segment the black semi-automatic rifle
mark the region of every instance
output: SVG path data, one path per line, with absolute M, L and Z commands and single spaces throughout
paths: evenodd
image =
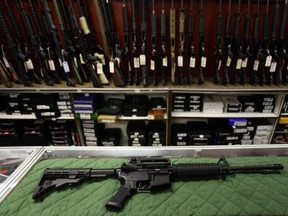
M 261 45 L 259 37 L 259 8 L 260 0 L 258 0 L 257 3 L 257 7 L 255 16 L 254 21 L 253 29 L 252 44 L 252 49 L 251 53 L 253 61 L 253 62 L 251 65 L 251 69 L 249 72 L 249 83 L 253 85 L 256 84 L 256 80 L 257 76 L 256 76 L 259 66 L 259 56 L 261 49 Z
M 150 69 L 153 74 L 153 85 L 156 86 L 158 82 L 157 71 L 157 17 L 155 11 L 155 7 L 154 0 L 152 0 L 152 6 L 151 23 L 151 45 L 152 51 L 150 63 Z
M 98 15 L 98 19 L 102 15 L 102 16 L 104 23 L 101 24 L 101 26 L 105 26 L 107 40 L 109 45 L 109 56 L 107 56 L 110 62 L 109 65 L 111 75 L 112 73 L 112 77 L 114 84 L 118 87 L 122 87 L 126 85 L 126 80 L 123 74 L 123 69 L 120 64 L 123 51 L 120 48 L 119 34 L 115 31 L 114 27 L 113 16 L 111 7 L 110 2 L 109 0 L 99 0 L 98 3 L 103 13 Z M 99 30 L 103 32 L 103 29 Z M 100 19 L 98 21 L 100 24 Z M 105 48 L 104 46 L 104 50 L 105 52 Z
M 269 74 L 267 77 L 267 85 L 274 84 L 275 78 L 275 74 L 277 67 L 277 66 L 279 59 L 278 47 L 277 40 L 277 28 L 279 17 L 279 7 L 278 0 L 276 0 L 274 8 L 274 11 L 272 25 L 271 33 L 270 46 L 270 51 L 272 58 L 272 60 L 271 65 L 269 70 Z
M 64 39 L 64 45 L 65 49 L 63 49 L 63 57 L 68 63 L 70 69 L 74 76 L 75 82 L 82 85 L 84 81 L 86 82 L 88 81 L 87 77 L 81 62 L 79 52 L 77 52 L 75 47 L 73 43 L 73 36 L 68 19 L 68 17 L 65 9 L 64 2 L 62 1 L 53 0 L 53 4 L 59 24 L 62 35 Z M 63 15 L 63 20 L 62 18 Z
M 130 43 L 129 26 L 128 11 L 126 5 L 126 0 L 123 0 L 122 11 L 123 21 L 124 39 L 124 43 L 125 47 L 123 53 L 123 57 L 125 60 L 126 66 L 126 70 L 128 70 L 127 74 L 127 83 L 131 85 L 133 84 L 132 71 L 130 59 L 130 47 L 129 49 Z
M 27 74 L 25 70 L 24 65 L 26 58 L 25 56 L 19 48 L 19 46 L 15 39 L 11 33 L 8 27 L 7 22 L 1 9 L 0 12 L 0 23 L 1 29 L 6 38 L 6 39 L 9 49 L 11 57 L 11 58 L 15 63 L 17 67 L 16 68 L 15 73 L 17 70 L 17 74 L 19 78 L 20 83 L 21 83 L 25 86 L 30 86 L 33 84 L 32 83 L 29 76 Z
M 215 60 L 214 79 L 214 83 L 216 84 L 220 82 L 220 77 L 219 73 L 221 69 L 222 59 L 223 55 L 222 50 L 222 0 L 219 0 L 219 4 L 217 17 L 216 30 L 216 39 L 215 56 Z
M 167 70 L 168 66 L 168 59 L 166 49 L 166 18 L 164 6 L 164 0 L 162 0 L 162 4 L 161 19 L 161 47 L 162 65 L 162 82 L 164 86 L 166 83 Z
M 41 83 L 41 81 L 39 77 L 35 71 L 33 62 L 31 58 L 31 54 L 30 49 L 27 44 L 25 38 L 20 30 L 19 26 L 14 13 L 6 0 L 5 1 L 5 8 L 9 18 L 10 23 L 11 21 L 12 27 L 12 28 L 15 34 L 17 39 L 16 39 L 19 46 L 19 50 L 24 56 L 23 62 L 24 64 L 25 70 L 32 81 L 39 84 Z M 27 25 L 26 27 L 24 22 L 24 28 L 27 30 Z M 25 20 L 23 20 L 24 21 L 25 23 Z
M 148 85 L 148 75 L 147 58 L 147 46 L 146 42 L 147 38 L 147 20 L 146 22 L 147 14 L 147 0 L 141 0 L 141 40 L 142 44 L 141 46 L 140 63 L 142 70 L 142 77 L 143 85 L 146 86 Z
M 234 34 L 232 40 L 232 49 L 233 55 L 232 64 L 232 68 L 230 78 L 230 84 L 235 84 L 237 81 L 237 72 L 241 70 L 242 64 L 243 55 L 242 52 L 240 36 L 239 37 L 240 31 L 240 21 L 241 17 L 240 10 L 241 0 L 239 0 L 238 3 L 238 7 L 235 19 L 234 26 Z
M 285 35 L 286 33 L 287 14 L 288 10 L 288 1 L 286 0 L 285 1 L 283 6 L 282 17 L 280 26 L 279 43 L 278 48 L 279 58 L 279 62 L 277 68 L 275 80 L 276 84 L 285 84 L 287 80 L 287 76 L 286 78 L 287 73 L 286 70 L 287 70 L 288 56 L 286 49 L 287 44 L 287 40 Z
M 246 81 L 246 70 L 248 61 L 250 54 L 250 38 L 249 34 L 250 30 L 250 0 L 248 0 L 247 5 L 247 10 L 244 17 L 243 35 L 242 44 L 242 53 L 243 55 L 240 73 L 240 76 L 239 83 L 243 85 Z
M 136 13 L 137 13 L 137 8 L 136 4 L 137 0 L 132 0 L 131 2 L 132 20 L 132 50 L 133 64 L 134 78 L 134 82 L 137 86 L 138 85 L 140 84 L 139 75 L 140 62 L 138 52 L 138 37 Z
M 204 42 L 204 31 L 205 27 L 203 7 L 203 0 L 201 0 L 200 3 L 199 21 L 199 32 L 198 30 L 199 36 L 199 63 L 198 80 L 198 84 L 204 84 L 204 80 L 203 69 L 206 68 L 207 60 L 205 47 Z
M 184 7 L 183 0 L 181 0 L 181 4 L 179 14 L 179 50 L 179 54 L 177 58 L 177 64 L 178 74 L 177 72 L 178 80 L 178 84 L 182 85 L 184 82 L 184 57 L 185 51 L 184 47 L 185 37 L 185 11 Z
M 266 11 L 263 18 L 263 25 L 262 38 L 261 45 L 260 60 L 259 82 L 260 85 L 266 84 L 266 69 L 269 69 L 271 65 L 272 57 L 270 54 L 269 47 L 268 32 L 269 34 L 269 0 L 267 0 L 266 7 Z
M 38 61 L 40 69 L 41 74 L 44 81 L 47 86 L 52 86 L 54 85 L 54 81 L 48 73 L 48 72 L 45 65 L 46 55 L 42 47 L 40 39 L 38 36 L 38 32 L 34 31 L 31 21 L 30 17 L 26 11 L 26 9 L 24 8 L 21 0 L 16 0 L 17 5 L 18 7 L 22 22 L 31 45 L 34 51 L 34 55 L 37 60 L 38 58 Z M 34 71 L 34 67 L 32 62 L 29 58 L 30 63 L 28 64 L 27 62 L 26 66 L 28 70 L 28 65 L 30 64 L 29 68 Z M 32 5 L 30 0 L 30 11 L 32 12 L 32 16 L 36 16 L 34 9 L 31 5 Z M 38 75 L 36 79 L 37 81 L 38 79 Z M 35 20 L 37 18 L 34 18 L 34 22 Z M 34 26 L 38 26 L 37 24 Z
M 196 60 L 194 47 L 194 40 L 193 33 L 194 25 L 193 8 L 193 0 L 190 0 L 190 11 L 188 21 L 188 51 L 189 65 L 187 73 L 187 83 L 188 85 L 192 83 L 192 75 L 193 71 L 195 68 L 196 64 Z
M 231 0 L 229 0 L 228 7 L 228 11 L 226 17 L 225 29 L 224 48 L 224 52 L 225 64 L 223 70 L 222 80 L 222 84 L 225 85 L 229 83 L 229 71 L 232 59 L 233 53 L 232 55 L 231 39 L 230 35 L 231 27 Z
M 249 166 L 230 166 L 225 158 L 221 158 L 217 163 L 201 163 L 171 164 L 170 160 L 166 158 L 156 157 L 132 157 L 128 163 L 124 163 L 120 168 L 102 169 L 85 168 L 55 169 L 46 169 L 35 188 L 32 197 L 35 200 L 43 200 L 46 194 L 53 189 L 62 188 L 66 186 L 72 186 L 77 184 L 86 180 L 97 180 L 102 178 L 111 177 L 116 178 L 123 183 L 119 190 L 110 200 L 105 206 L 110 210 L 114 210 L 118 211 L 122 209 L 125 203 L 135 192 L 142 191 L 151 191 L 170 186 L 171 181 L 182 180 L 221 179 L 225 180 L 226 176 L 235 173 L 262 173 L 266 174 L 271 173 L 276 173 L 285 168 L 280 164 L 255 165 Z

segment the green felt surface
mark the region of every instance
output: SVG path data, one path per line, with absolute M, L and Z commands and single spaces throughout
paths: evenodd
M 228 158 L 230 165 L 249 165 L 279 163 L 283 164 L 286 168 L 279 174 L 236 174 L 232 176 L 228 176 L 224 182 L 220 179 L 193 181 L 174 181 L 169 189 L 151 193 L 136 193 L 126 204 L 124 209 L 118 213 L 108 211 L 105 207 L 105 205 L 120 186 L 120 182 L 115 179 L 107 179 L 94 182 L 85 182 L 75 187 L 71 187 L 63 190 L 51 193 L 41 202 L 35 202 L 32 198 L 33 191 L 37 183 L 45 168 L 116 168 L 120 167 L 123 162 L 127 162 L 129 159 L 111 158 L 106 158 L 64 159 L 54 159 L 44 160 L 36 164 L 33 168 L 0 205 L 0 215 L 13 216 L 54 216 L 58 215 L 65 216 L 79 215 L 84 216 L 89 215 L 93 216 L 110 215 L 135 215 L 139 216 L 144 215 L 154 216 L 187 215 L 288 215 L 288 162 L 287 157 L 247 157 L 243 158 Z M 216 163 L 218 159 L 214 158 L 179 158 L 170 160 L 174 163 Z

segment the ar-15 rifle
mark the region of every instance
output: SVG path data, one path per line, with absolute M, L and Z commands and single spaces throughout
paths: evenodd
M 237 71 L 241 70 L 242 64 L 243 55 L 242 52 L 240 37 L 239 38 L 240 30 L 240 22 L 241 16 L 240 12 L 241 0 L 238 1 L 238 6 L 237 13 L 235 18 L 235 22 L 234 26 L 235 26 L 234 30 L 234 34 L 232 40 L 232 50 L 233 54 L 232 65 L 232 69 L 230 77 L 230 84 L 235 84 L 237 81 Z
M 265 14 L 263 18 L 263 24 L 262 39 L 261 43 L 260 60 L 259 82 L 260 85 L 262 85 L 266 83 L 266 68 L 270 68 L 271 64 L 272 57 L 268 48 L 269 46 L 268 34 L 269 30 L 269 0 L 267 0 L 266 5 L 266 10 Z
M 10 31 L 7 25 L 7 23 L 3 14 L 1 10 L 0 11 L 0 22 L 1 28 L 6 38 L 7 43 L 11 54 L 12 59 L 13 59 L 17 66 L 17 74 L 19 78 L 19 81 L 25 86 L 31 86 L 32 84 L 31 80 L 30 80 L 29 76 L 27 76 L 24 66 L 25 59 L 26 59 L 24 54 L 23 54 L 19 48 L 19 46 Z
M 40 67 L 40 71 L 44 81 L 47 86 L 52 86 L 54 85 L 54 81 L 50 76 L 45 66 L 45 63 L 46 55 L 42 47 L 40 39 L 37 32 L 34 32 L 30 17 L 23 6 L 22 1 L 20 0 L 16 0 L 16 3 L 18 7 L 21 18 L 22 21 L 31 45 L 34 51 L 35 58 L 38 59 L 39 67 Z M 30 70 L 34 71 L 34 67 L 32 62 L 29 58 L 30 63 L 26 65 L 28 70 L 30 67 Z M 32 12 L 31 10 L 33 16 L 36 16 L 34 9 L 31 5 L 32 5 L 30 0 L 30 9 L 32 8 Z M 35 79 L 37 80 L 39 79 L 37 75 Z M 30 66 L 27 65 L 32 65 Z
M 47 0 L 41 0 L 42 3 L 44 7 L 44 14 L 43 20 L 45 24 L 49 34 L 50 38 L 50 45 L 53 52 L 59 61 L 60 66 L 61 66 L 63 71 L 62 71 L 65 77 L 67 86 L 73 86 L 76 84 L 75 83 L 70 77 L 70 69 L 67 61 L 66 61 L 62 52 L 62 45 L 61 45 L 59 40 L 58 37 L 56 26 L 54 22 L 51 9 L 49 7 Z
M 223 68 L 222 84 L 225 85 L 229 83 L 229 69 L 231 64 L 233 53 L 232 55 L 231 39 L 230 35 L 231 23 L 231 0 L 229 0 L 228 9 L 228 11 L 226 17 L 225 31 L 224 48 L 224 55 L 226 60 L 225 63 L 224 70 Z
M 184 69 L 183 71 L 184 65 L 184 57 L 185 51 L 184 47 L 185 37 L 185 10 L 183 2 L 183 0 L 181 0 L 181 4 L 179 14 L 179 46 L 180 44 L 179 51 L 179 56 L 177 57 L 178 75 L 178 84 L 182 85 L 184 82 Z
M 24 56 L 23 61 L 25 69 L 30 79 L 32 79 L 33 82 L 40 84 L 41 82 L 40 78 L 39 77 L 35 71 L 33 62 L 31 58 L 31 53 L 29 47 L 28 47 L 24 37 L 21 32 L 18 24 L 16 20 L 14 12 L 12 10 L 9 5 L 7 1 L 5 0 L 5 6 L 8 16 L 17 39 L 16 39 L 19 46 L 19 50 Z M 26 29 L 25 22 L 24 24 L 24 28 Z
M 206 68 L 207 59 L 206 54 L 204 43 L 204 34 L 205 24 L 204 19 L 203 4 L 203 0 L 201 0 L 200 3 L 199 21 L 199 65 L 198 80 L 198 84 L 203 84 L 204 82 L 203 69 Z
M 220 78 L 219 73 L 221 69 L 222 59 L 223 55 L 222 50 L 222 0 L 219 0 L 219 4 L 217 17 L 216 30 L 216 39 L 215 56 L 215 60 L 214 79 L 214 83 L 216 84 L 220 82 Z
M 124 163 L 120 168 L 102 169 L 83 168 L 57 169 L 46 169 L 35 188 L 32 197 L 35 200 L 42 200 L 48 191 L 54 189 L 62 188 L 66 186 L 72 186 L 86 180 L 95 180 L 108 177 L 112 177 L 121 180 L 123 184 L 119 190 L 110 200 L 105 206 L 110 210 L 114 210 L 118 211 L 122 209 L 126 201 L 137 191 L 151 191 L 159 189 L 157 188 L 170 187 L 171 181 L 178 180 L 217 179 L 221 178 L 225 180 L 226 176 L 235 173 L 276 173 L 285 168 L 280 164 L 255 165 L 249 166 L 230 166 L 225 158 L 221 158 L 217 163 L 201 163 L 171 164 L 170 159 L 151 157 L 147 158 L 137 157 L 132 157 L 128 163 Z
M 166 83 L 166 76 L 168 64 L 168 59 L 166 51 L 166 18 L 164 6 L 164 0 L 162 0 L 162 4 L 161 21 L 161 47 L 162 65 L 162 82 L 164 86 Z
M 267 85 L 274 84 L 274 80 L 276 85 L 277 84 L 275 78 L 276 78 L 275 74 L 279 60 L 278 46 L 277 41 L 277 28 L 279 17 L 279 7 L 278 0 L 276 0 L 274 8 L 274 14 L 272 24 L 271 34 L 270 47 L 270 51 L 272 58 L 271 66 L 270 67 L 269 72 L 269 76 L 267 76 Z
M 143 85 L 146 86 L 148 85 L 148 70 L 146 58 L 147 58 L 147 46 L 146 42 L 147 36 L 147 24 L 146 20 L 147 14 L 147 0 L 141 0 L 141 42 L 142 42 L 140 58 L 140 63 L 142 70 L 142 75 Z
M 157 38 L 157 17 L 155 11 L 155 7 L 154 0 L 152 0 L 152 6 L 151 23 L 151 39 L 152 51 L 150 65 L 150 69 L 153 73 L 153 85 L 156 86 L 158 82 L 157 75 Z
M 102 41 L 105 54 L 109 60 L 109 66 L 111 75 L 112 73 L 112 78 L 115 86 L 119 87 L 123 87 L 126 83 L 122 68 L 120 64 L 121 57 L 123 52 L 120 48 L 119 36 L 118 35 L 114 28 L 112 13 L 111 5 L 109 0 L 94 0 L 94 6 L 96 13 L 101 34 Z
M 63 56 L 63 58 L 65 58 L 68 63 L 70 69 L 74 76 L 76 83 L 82 85 L 84 81 L 87 82 L 88 80 L 86 73 L 83 68 L 82 65 L 83 59 L 81 63 L 80 57 L 80 53 L 76 52 L 76 48 L 74 47 L 73 40 L 73 36 L 68 19 L 68 17 L 65 9 L 64 2 L 62 1 L 53 0 L 53 4 L 59 24 L 62 35 L 64 39 L 64 48 L 62 52 Z M 63 20 L 61 15 L 63 15 L 64 21 L 63 23 Z M 58 2 L 60 3 L 60 7 L 59 8 Z
M 253 64 L 250 65 L 252 66 L 251 68 L 249 76 L 249 83 L 253 85 L 256 83 L 256 74 L 258 70 L 259 66 L 259 56 L 261 49 L 260 45 L 259 32 L 259 8 L 260 0 L 258 0 L 257 3 L 257 8 L 254 20 L 253 30 L 252 45 L 252 52 Z
M 123 57 L 125 60 L 126 66 L 126 70 L 128 70 L 127 83 L 131 85 L 133 84 L 132 71 L 130 59 L 130 47 L 129 49 L 130 43 L 129 26 L 128 11 L 126 5 L 126 0 L 123 0 L 122 9 L 123 22 L 124 36 L 124 41 L 125 47 L 123 53 Z
M 285 66 L 288 65 L 288 55 L 286 49 L 287 44 L 287 40 L 285 35 L 286 31 L 287 16 L 288 8 L 288 0 L 285 0 L 285 2 L 283 8 L 281 23 L 280 28 L 279 43 L 278 47 L 279 57 L 280 57 L 277 69 L 276 76 L 275 80 L 276 84 L 282 84 L 286 83 L 287 79 L 286 75 L 287 75 Z
M 132 0 L 131 2 L 132 20 L 132 52 L 133 62 L 134 78 L 134 82 L 137 86 L 138 85 L 140 84 L 139 75 L 140 61 L 138 53 L 138 38 L 136 13 L 137 8 L 136 3 L 137 2 L 136 0 Z
M 243 34 L 242 45 L 242 52 L 243 56 L 242 61 L 240 75 L 240 81 L 239 79 L 240 84 L 244 84 L 246 81 L 246 71 L 249 55 L 250 57 L 250 38 L 249 34 L 250 28 L 250 0 L 248 0 L 247 5 L 247 11 L 244 18 Z
M 172 0 L 170 11 L 170 47 L 171 55 L 170 53 L 171 69 L 171 80 L 172 84 L 175 84 L 175 74 L 176 70 L 175 53 L 175 42 L 176 24 L 176 12 L 174 6 L 174 0 Z
M 189 65 L 187 75 L 187 84 L 191 84 L 192 82 L 192 73 L 195 68 L 196 61 L 195 54 L 194 46 L 193 29 L 194 24 L 193 9 L 193 0 L 190 0 L 190 10 L 188 24 L 188 46 L 189 50 L 188 51 Z

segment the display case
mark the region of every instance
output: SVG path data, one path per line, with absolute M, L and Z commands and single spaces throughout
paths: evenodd
M 1 175 L 0 182 L 0 201 L 15 187 L 19 180 L 19 177 L 25 174 L 29 169 L 31 164 L 33 164 L 33 159 L 38 156 L 36 155 L 38 154 L 41 147 L 6 147 L 5 149 L 3 148 L 0 149 L 0 166 L 1 170 L 0 177 Z

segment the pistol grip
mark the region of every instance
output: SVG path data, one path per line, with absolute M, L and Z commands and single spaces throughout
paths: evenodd
M 106 208 L 110 210 L 115 210 L 117 211 L 122 209 L 126 200 L 131 196 L 131 192 L 132 190 L 129 186 L 123 185 L 125 186 L 121 186 L 119 190 L 110 200 L 106 205 Z

